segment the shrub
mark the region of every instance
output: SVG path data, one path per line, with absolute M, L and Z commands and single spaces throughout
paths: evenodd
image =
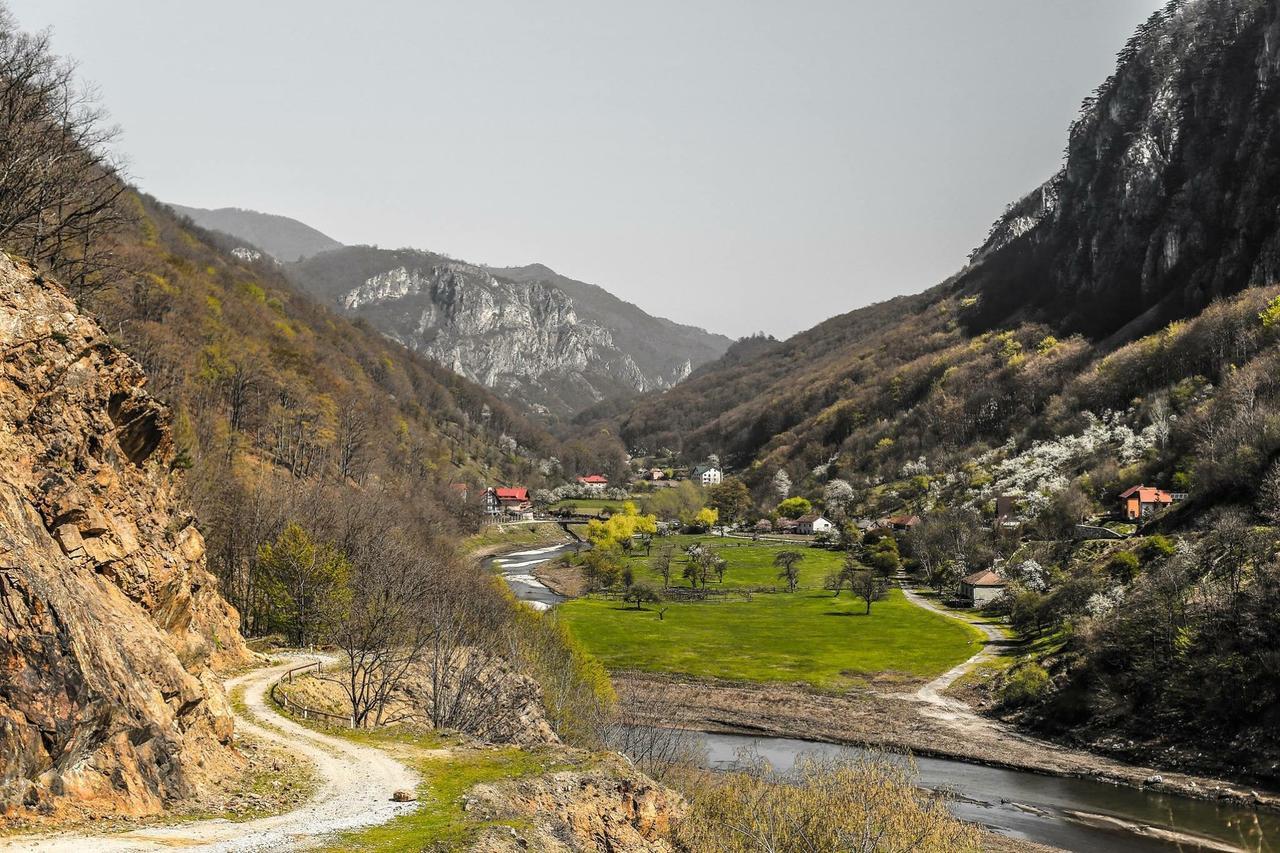
M 1138 574 L 1140 567 L 1140 562 L 1137 555 L 1129 551 L 1122 551 L 1113 555 L 1108 561 L 1105 568 L 1108 574 L 1116 580 L 1125 583 L 1132 581 Z
M 677 825 L 676 840 L 680 848 L 695 853 L 751 853 L 762 850 L 785 851 L 915 850 L 976 851 L 982 849 L 982 830 L 963 823 L 949 813 L 945 798 L 919 787 L 914 767 L 870 754 L 866 757 L 825 761 L 803 758 L 784 783 L 758 765 L 750 770 L 694 777 L 684 787 L 691 806 L 688 816 Z
M 1144 564 L 1172 556 L 1176 551 L 1176 544 L 1166 536 L 1158 534 L 1147 539 L 1141 546 L 1139 550 L 1141 559 Z
M 1047 670 L 1037 664 L 1029 663 L 1017 667 L 1008 678 L 1003 689 L 1003 701 L 1008 706 L 1023 706 L 1039 701 L 1047 694 L 1050 686 L 1050 679 Z
M 802 497 L 793 497 L 782 501 L 778 505 L 777 510 L 780 515 L 787 518 L 796 519 L 808 514 L 812 511 L 812 505 L 810 501 Z

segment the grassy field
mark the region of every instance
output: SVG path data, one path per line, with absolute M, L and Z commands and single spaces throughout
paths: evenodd
M 602 511 L 607 510 L 611 513 L 621 509 L 626 501 L 597 498 L 586 498 L 582 499 L 570 499 L 559 501 L 550 507 L 550 512 L 556 512 L 571 507 L 577 512 L 584 515 L 599 515 Z
M 778 579 L 778 569 L 772 564 L 776 554 L 785 550 L 797 551 L 804 556 L 799 564 L 801 587 L 821 588 L 827 574 L 840 568 L 843 561 L 843 553 L 809 547 L 803 544 L 758 543 L 741 539 L 700 535 L 677 535 L 655 538 L 649 557 L 642 551 L 630 558 L 629 562 L 637 579 L 644 578 L 661 584 L 661 579 L 652 569 L 653 559 L 664 546 L 674 546 L 671 583 L 672 587 L 688 587 L 689 583 L 680 576 L 689 559 L 683 549 L 696 542 L 716 550 L 729 564 L 722 584 L 713 582 L 712 587 L 734 588 L 772 586 L 783 587 L 786 582 Z
M 905 680 L 921 680 L 936 676 L 978 652 L 984 638 L 979 630 L 910 604 L 896 588 L 866 616 L 864 604 L 844 593 L 839 599 L 824 591 L 810 589 L 791 594 L 755 595 L 751 599 L 650 605 L 639 611 L 622 602 L 597 598 L 576 599 L 561 605 L 562 613 L 582 642 L 611 669 L 657 671 L 749 681 L 801 681 L 826 690 L 855 686 L 876 675 L 899 675 Z M 665 607 L 667 612 L 659 620 L 657 609 Z

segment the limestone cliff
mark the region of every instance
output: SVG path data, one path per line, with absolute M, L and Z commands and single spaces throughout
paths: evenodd
M 1011 206 L 973 257 L 975 263 L 957 278 L 957 287 L 975 299 L 966 321 L 972 330 L 984 330 L 1028 318 L 1047 322 L 1061 331 L 1124 341 L 1171 320 L 1196 314 L 1215 299 L 1280 278 L 1280 214 L 1275 203 L 1280 176 L 1280 8 L 1265 0 L 1173 0 L 1151 17 L 1120 52 L 1117 70 L 1085 103 L 1070 132 L 1063 167 L 1041 187 Z
M 467 377 L 546 414 L 566 417 L 602 400 L 670 387 L 687 377 L 693 368 L 720 356 L 730 343 L 727 338 L 652 316 L 594 286 L 568 279 L 540 266 L 492 270 L 427 252 L 354 246 L 326 252 L 287 267 L 290 277 L 301 287 L 344 313 L 364 319 L 384 334 Z
M 146 394 L 141 368 L 112 345 L 100 327 L 81 315 L 58 287 L 0 253 L 0 808 L 7 814 L 25 811 L 47 814 L 72 805 L 96 812 L 155 813 L 167 803 L 196 794 L 205 779 L 238 761 L 231 749 L 232 716 L 214 667 L 247 660 L 236 613 L 221 598 L 205 566 L 203 538 L 175 498 L 174 458 L 167 409 Z

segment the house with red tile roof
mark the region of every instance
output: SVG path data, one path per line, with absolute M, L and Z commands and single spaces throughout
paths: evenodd
M 529 496 L 529 490 L 524 487 L 490 487 L 485 494 L 485 510 L 488 515 L 496 517 L 502 516 L 533 519 L 533 506 Z
M 603 492 L 608 486 L 609 482 L 608 478 L 598 474 L 594 474 L 577 478 L 577 483 L 590 491 L 597 492 Z
M 1125 519 L 1131 521 L 1141 520 L 1150 516 L 1173 503 L 1174 499 L 1173 495 L 1160 489 L 1143 485 L 1136 485 L 1120 494 L 1121 510 Z

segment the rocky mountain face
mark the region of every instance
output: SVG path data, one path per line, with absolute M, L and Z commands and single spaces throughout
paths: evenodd
M 101 328 L 78 313 L 58 287 L 0 253 L 0 661 L 0 810 L 49 814 L 73 803 L 96 812 L 158 813 L 166 803 L 193 795 L 204 782 L 240 761 L 231 749 L 232 715 L 214 668 L 247 661 L 236 612 L 223 601 L 205 565 L 203 537 L 175 499 L 174 458 L 168 411 L 145 392 L 142 369 L 110 343 Z
M 236 208 L 203 209 L 178 205 L 169 205 L 175 212 L 190 219 L 201 228 L 231 235 L 248 244 L 242 247 L 233 247 L 232 251 L 239 249 L 247 259 L 253 260 L 252 253 L 255 248 L 282 262 L 292 262 L 343 246 L 340 242 L 305 224 L 289 217 Z
M 1280 9 L 1266 0 L 1174 0 L 1142 26 L 1120 53 L 1117 71 L 1085 102 L 1069 136 L 1063 168 L 1041 187 L 1009 208 L 955 286 L 978 300 L 965 319 L 971 329 L 981 330 L 1023 319 L 1042 320 L 1065 332 L 1081 332 L 1092 338 L 1128 338 L 1179 317 L 1195 314 L 1213 301 L 1248 286 L 1274 282 L 1280 274 L 1280 99 Z
M 593 286 L 562 277 L 543 267 L 492 270 L 417 250 L 382 250 L 370 247 L 346 247 L 289 266 L 288 273 L 299 286 L 351 316 L 362 318 L 391 338 L 504 395 L 547 415 L 565 417 L 606 398 L 629 396 L 678 384 L 697 366 L 722 354 L 729 339 L 651 316 Z

